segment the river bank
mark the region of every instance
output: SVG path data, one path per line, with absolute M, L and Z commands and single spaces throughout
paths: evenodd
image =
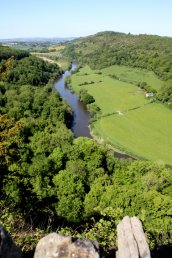
M 123 152 L 118 149 L 107 143 L 106 142 L 103 138 L 100 138 L 93 133 L 93 130 L 92 132 L 90 128 L 90 134 L 95 141 L 99 144 L 107 146 L 108 148 L 109 149 L 114 151 L 116 157 L 119 158 L 123 158 L 135 160 L 137 158 L 135 157 L 134 157 L 124 152 Z

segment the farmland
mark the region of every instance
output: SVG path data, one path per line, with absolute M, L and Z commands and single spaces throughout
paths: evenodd
M 137 84 L 144 81 L 149 85 L 151 85 L 155 90 L 159 90 L 163 84 L 161 80 L 158 79 L 152 71 L 148 71 L 143 69 L 134 68 L 123 66 L 116 65 L 109 67 L 102 70 L 105 75 L 114 75 L 120 79 L 121 81 L 125 81 L 129 82 L 133 84 Z
M 66 59 L 62 58 L 62 56 L 61 52 L 63 51 L 64 47 L 64 45 L 58 45 L 54 46 L 51 46 L 47 48 L 47 52 L 41 52 L 41 49 L 38 48 L 37 51 L 33 52 L 31 52 L 31 54 L 45 60 L 58 64 L 63 70 L 67 70 L 68 69 L 70 64 Z
M 152 104 L 139 109 L 134 110 L 129 112 L 122 115 L 114 115 L 102 118 L 95 123 L 93 127 L 93 132 L 98 135 L 106 141 L 122 151 L 126 151 L 131 154 L 137 157 L 141 157 L 159 162 L 160 163 L 166 163 L 171 164 L 172 142 L 172 135 L 171 130 L 172 122 L 171 111 L 159 104 Z
M 87 65 L 72 76 L 71 84 L 74 91 L 78 93 L 81 89 L 85 89 L 94 97 L 96 104 L 101 108 L 101 114 L 98 118 L 97 121 L 91 124 L 91 130 L 97 137 L 103 139 L 107 143 L 122 151 L 137 157 L 156 161 L 160 163 L 172 164 L 171 160 L 172 150 L 172 133 L 170 129 L 172 125 L 172 120 L 171 111 L 161 104 L 155 103 L 145 97 L 145 92 L 135 85 L 131 82 L 135 81 L 135 84 L 142 78 L 154 88 L 158 90 L 163 83 L 151 72 L 144 70 L 118 66 L 117 65 L 100 70 L 91 70 Z M 118 79 L 113 79 L 111 75 L 118 76 Z

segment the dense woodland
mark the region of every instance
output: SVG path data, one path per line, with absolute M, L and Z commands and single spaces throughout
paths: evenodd
M 0 172 L 0 192 L 1 196 L 0 203 L 0 223 L 5 226 L 14 237 L 17 243 L 26 253 L 34 249 L 36 243 L 40 236 L 53 230 L 66 234 L 70 234 L 74 236 L 95 239 L 102 245 L 106 254 L 116 247 L 116 224 L 126 215 L 139 217 L 143 223 L 151 250 L 172 244 L 172 169 L 146 161 L 117 159 L 114 153 L 105 146 L 97 144 L 94 140 L 80 137 L 74 140 L 70 127 L 72 116 L 72 111 L 60 97 L 58 93 L 53 87 L 53 81 L 62 73 L 56 64 L 49 64 L 35 57 L 30 56 L 27 52 L 0 47 Z M 97 67 L 109 65 L 113 58 L 112 52 L 102 45 L 99 50 L 95 50 L 94 55 L 88 53 L 84 57 L 84 62 L 89 62 L 93 67 Z M 80 47 L 80 43 L 85 49 L 87 45 L 82 38 L 79 43 L 73 43 L 67 48 L 66 53 L 72 51 L 71 58 L 76 58 L 81 62 L 81 53 L 76 54 Z M 121 44 L 118 45 L 122 55 L 119 62 L 126 64 L 132 58 L 132 48 L 124 49 Z M 142 65 L 144 66 L 146 56 L 144 52 L 154 52 L 153 45 L 151 50 L 148 43 L 147 48 L 143 45 Z M 119 38 L 128 37 L 133 47 L 134 36 L 118 34 Z M 100 55 L 100 63 L 95 64 L 96 55 Z M 122 58 L 129 49 L 131 57 Z M 100 44 L 102 35 L 98 34 L 96 38 Z M 88 44 L 92 44 L 94 37 L 90 37 Z M 170 66 L 166 80 L 170 80 Z M 157 42 L 162 41 L 157 36 Z M 159 76 L 165 76 L 163 71 Z M 82 97 L 86 99 L 84 91 Z M 140 36 L 141 40 L 146 36 Z M 107 33 L 108 38 L 112 36 Z M 105 52 L 101 52 L 102 47 Z M 168 43 L 169 38 L 165 39 Z
M 107 67 L 115 64 L 118 65 L 123 65 L 133 67 L 137 67 L 149 70 L 154 72 L 160 79 L 164 81 L 164 85 L 160 91 L 157 95 L 157 99 L 164 103 L 168 103 L 171 108 L 172 98 L 172 38 L 167 37 L 163 37 L 152 35 L 136 35 L 112 32 L 102 32 L 89 37 L 81 38 L 75 40 L 68 44 L 64 51 L 64 55 L 68 56 L 72 60 L 76 59 L 80 64 L 88 64 L 93 69 L 99 69 Z

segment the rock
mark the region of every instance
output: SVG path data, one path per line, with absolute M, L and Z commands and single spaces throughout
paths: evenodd
M 123 219 L 117 226 L 117 230 L 118 248 L 117 257 L 120 258 L 151 258 L 149 249 L 140 220 L 136 217 L 130 218 L 127 216 L 123 218 Z
M 97 243 L 95 242 L 90 241 L 86 240 L 81 240 L 77 239 L 73 241 L 71 237 L 58 234 L 54 233 L 51 233 L 40 240 L 37 245 L 34 256 L 34 258 L 71 258 L 99 258 L 99 248 Z
M 3 258 L 21 258 L 22 256 L 22 254 L 20 250 L 15 244 L 12 240 L 11 236 L 9 235 L 5 229 L 1 226 L 0 227 L 0 257 Z
M 118 224 L 117 228 L 118 242 L 118 249 L 119 255 L 118 253 L 119 258 L 124 258 L 122 257 L 129 258 L 139 258 L 139 252 L 138 254 L 137 244 L 134 238 L 132 230 L 131 222 L 129 217 L 127 216 L 125 217 L 124 217 L 122 221 Z
M 142 226 L 142 225 L 140 221 L 137 217 L 132 217 L 131 220 L 133 234 L 136 240 L 137 240 L 138 250 L 139 248 L 139 253 L 141 258 L 149 258 L 151 257 L 149 247 L 146 241 L 146 240 Z

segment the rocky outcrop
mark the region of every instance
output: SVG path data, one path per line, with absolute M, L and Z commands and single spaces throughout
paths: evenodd
M 75 239 L 69 236 L 65 236 L 55 233 L 51 233 L 40 240 L 37 245 L 34 256 L 34 258 L 100 258 L 100 255 L 98 243 L 94 241 Z M 151 258 L 148 244 L 147 244 L 143 230 L 140 220 L 136 217 L 129 218 L 127 215 L 117 226 L 118 251 L 116 254 L 116 258 Z M 4 228 L 0 226 L 0 258 L 21 258 L 22 256 L 21 252 L 16 246 L 12 240 L 10 236 Z
M 137 217 L 128 218 L 130 217 L 127 216 L 123 218 L 123 220 L 118 224 L 117 228 L 117 232 L 118 246 L 117 258 L 151 258 L 150 253 L 149 247 L 146 241 L 142 226 L 142 225 L 140 221 Z
M 22 256 L 22 254 L 20 250 L 19 249 L 12 240 L 11 236 L 9 235 L 5 229 L 1 226 L 0 227 L 0 257 L 3 258 L 21 258 Z
M 53 233 L 51 233 L 43 238 L 38 242 L 34 256 L 34 258 L 86 258 L 99 258 L 99 248 L 97 243 L 95 242 L 90 241 L 86 240 L 78 240 L 80 239 L 73 240 L 71 237 L 67 236 L 63 236 L 59 234 Z

